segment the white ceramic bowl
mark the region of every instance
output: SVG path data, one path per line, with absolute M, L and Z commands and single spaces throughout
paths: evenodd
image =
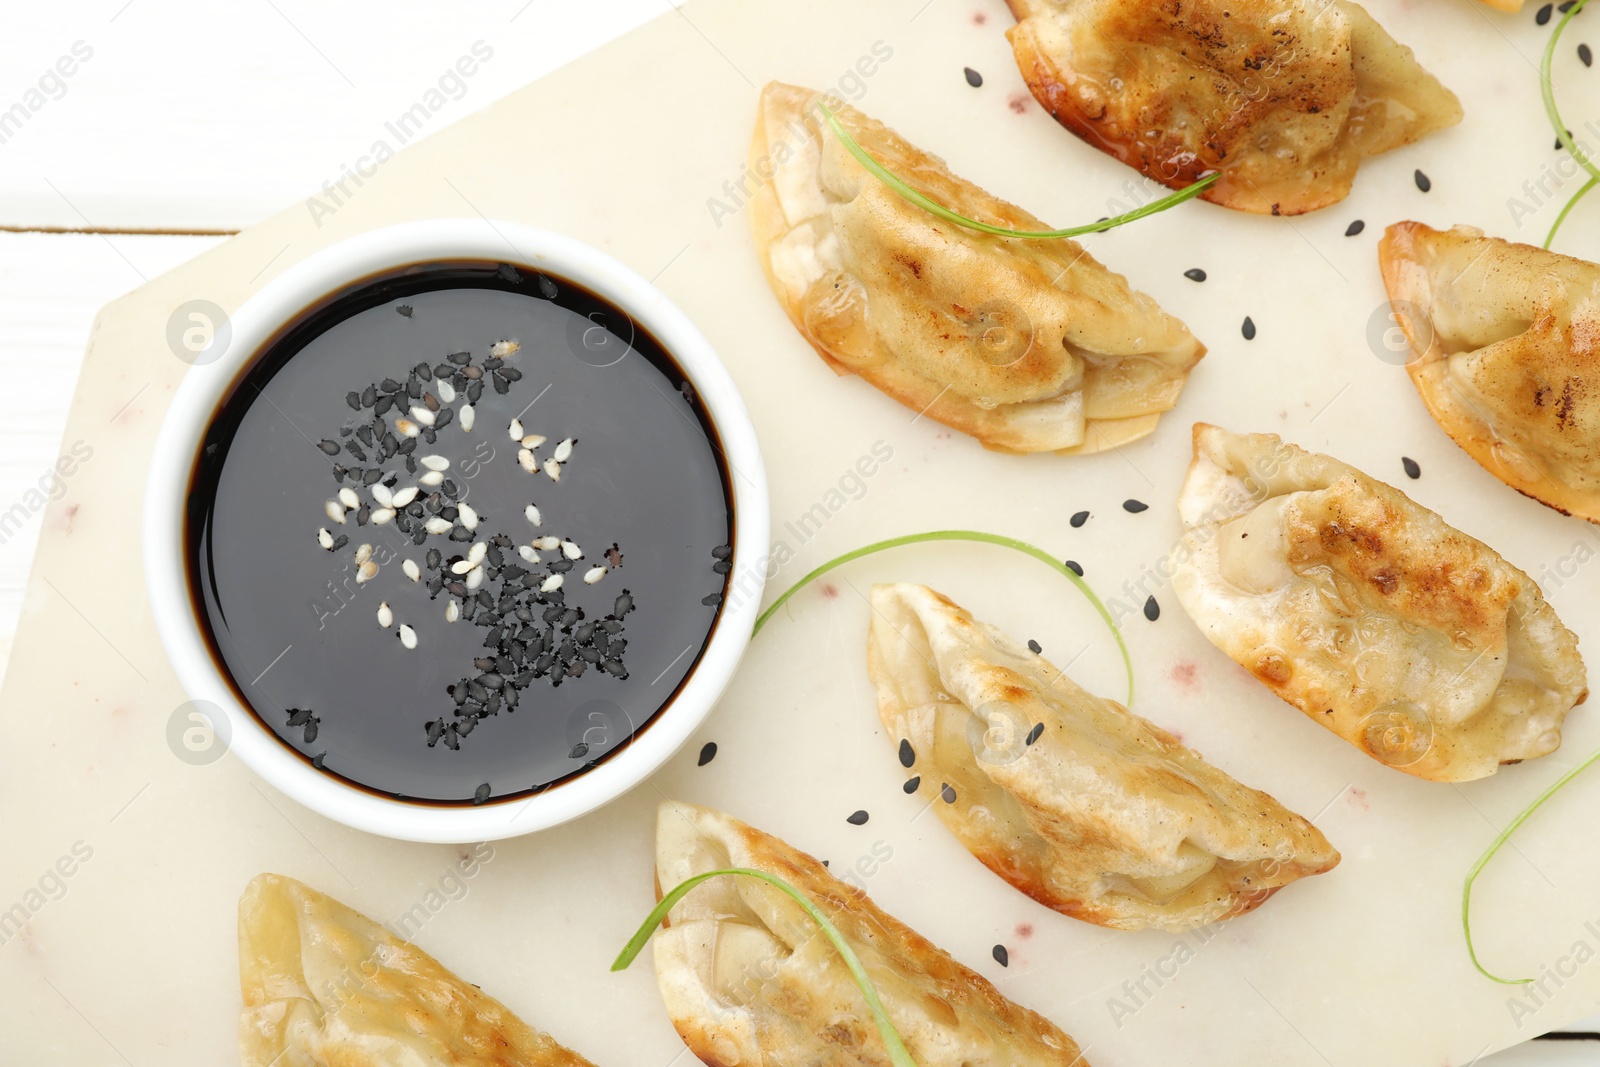
M 145 575 L 157 630 L 182 685 L 192 700 L 218 705 L 228 720 L 215 726 L 243 762 L 284 794 L 331 819 L 372 833 L 415 841 L 457 843 L 504 838 L 549 827 L 588 813 L 638 785 L 677 751 L 701 723 L 728 684 L 749 641 L 759 607 L 769 529 L 765 475 L 753 426 L 735 384 L 708 341 L 682 312 L 645 279 L 603 253 L 563 235 L 512 223 L 452 218 L 391 226 L 340 242 L 286 270 L 245 302 L 228 320 L 226 350 L 190 370 L 173 398 L 152 457 L 143 524 Z M 669 705 L 631 743 L 588 772 L 533 797 L 458 808 L 410 804 L 367 793 L 313 768 L 279 741 L 239 700 L 214 660 L 191 605 L 184 548 L 185 501 L 196 455 L 206 429 L 230 388 L 280 327 L 331 293 L 381 271 L 443 260 L 507 262 L 575 281 L 629 314 L 666 347 L 688 376 L 718 432 L 733 470 L 734 572 L 739 595 L 729 595 L 704 654 Z

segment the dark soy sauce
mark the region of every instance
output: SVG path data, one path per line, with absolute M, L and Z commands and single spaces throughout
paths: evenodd
M 283 743 L 321 770 L 371 791 L 423 803 L 470 804 L 539 792 L 607 759 L 649 725 L 697 664 L 719 615 L 732 531 L 731 489 L 716 433 L 671 355 L 625 314 L 573 283 L 498 263 L 426 264 L 374 277 L 328 297 L 283 329 L 239 379 L 208 431 L 191 485 L 186 538 L 195 608 L 215 656 L 244 702 Z M 538 472 L 529 474 L 509 431 L 514 418 L 545 441 L 530 449 Z M 380 526 L 381 500 L 412 486 L 418 495 Z M 520 552 L 541 535 L 573 543 L 583 554 L 573 561 L 563 547 Z M 424 456 L 448 459 L 441 486 L 423 485 Z M 326 510 L 344 489 L 360 501 L 338 524 Z M 575 440 L 555 482 L 543 469 L 568 438 Z M 479 588 L 455 567 L 478 546 Z M 362 545 L 369 545 L 377 574 L 358 582 Z M 448 524 L 449 532 L 427 533 L 428 519 Z M 584 577 L 597 565 L 607 569 L 592 585 Z M 539 527 L 525 513 L 530 502 L 541 512 Z

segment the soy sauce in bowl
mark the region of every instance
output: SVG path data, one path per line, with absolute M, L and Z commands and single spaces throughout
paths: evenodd
M 456 262 L 421 265 L 372 277 L 332 295 L 285 327 L 241 375 L 206 433 L 191 483 L 185 532 L 189 584 L 206 642 L 240 700 L 282 743 L 320 770 L 374 793 L 414 802 L 464 806 L 539 793 L 603 762 L 651 724 L 691 673 L 717 624 L 732 551 L 732 491 L 717 433 L 673 357 L 629 317 L 575 283 L 500 263 Z

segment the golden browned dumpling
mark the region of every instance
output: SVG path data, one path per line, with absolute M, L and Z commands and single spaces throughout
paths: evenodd
M 1074 134 L 1164 184 L 1179 189 L 1216 170 L 1223 176 L 1201 196 L 1231 209 L 1293 216 L 1327 206 L 1347 197 L 1361 160 L 1405 145 L 1462 120 L 1461 104 L 1359 5 L 1340 0 L 1007 0 L 1019 21 L 1008 33 L 1023 75 L 1038 101 Z
M 1504 483 L 1564 513 L 1600 522 L 1600 265 L 1484 235 L 1468 226 L 1441 232 L 1416 222 L 1392 225 L 1380 245 L 1380 263 L 1394 311 L 1413 349 L 1407 368 L 1429 411 L 1455 442 Z
M 654 956 L 662 997 L 676 1029 L 696 1056 L 712 1067 L 886 1067 L 891 1062 L 866 1003 L 838 951 L 791 896 L 752 878 L 720 877 L 698 886 L 671 910 L 668 927 L 655 936 Z M 919 1067 L 1088 1067 L 1076 1043 L 1048 1020 L 1011 1002 L 985 980 L 879 908 L 864 893 L 834 878 L 821 863 L 778 839 L 718 812 L 680 803 L 664 803 L 659 809 L 656 845 L 657 891 L 666 892 L 694 875 L 720 869 L 746 867 L 777 876 L 801 891 L 838 929 L 859 958 L 906 1047 Z
M 874 587 L 868 657 L 885 731 L 941 821 L 985 866 L 1040 903 L 1076 918 L 1119 929 L 1188 929 L 1251 911 L 1286 884 L 1333 869 L 1340 856 L 1316 828 L 1263 792 L 1246 787 L 1187 749 L 1175 737 L 1116 703 L 1083 691 L 1052 664 L 925 586 L 903 584 Z
M 1068 240 L 1032 241 L 995 237 L 944 221 L 899 196 L 864 169 L 826 124 L 812 91 L 774 83 L 763 91 L 751 151 L 753 169 L 768 180 L 751 200 L 755 244 L 775 293 L 802 336 L 840 373 L 855 373 L 912 410 L 973 436 L 990 447 L 1007 451 L 1085 453 L 1116 446 L 1151 433 L 1160 414 L 1171 408 L 1204 349 L 1184 326 Z M 836 101 L 834 111 L 855 139 L 889 170 L 932 199 L 977 221 L 1012 229 L 1047 230 L 1043 222 L 949 173 L 942 161 L 917 149 L 880 124 Z
M 1586 673 L 1576 642 L 1529 576 L 1395 489 L 1331 457 L 1303 451 L 1268 434 L 1240 435 L 1202 424 L 1195 427 L 1193 460 L 1178 506 L 1187 533 L 1174 578 L 1174 591 L 1207 638 L 1304 714 L 1383 763 L 1422 778 L 1456 783 L 1492 775 L 1500 765 L 1543 756 L 1559 748 L 1564 717 L 1587 696 Z
M 239 957 L 244 1009 L 240 1022 L 241 1065 L 252 1067 L 592 1067 L 587 1060 L 527 1026 L 500 1003 L 455 976 L 427 954 L 339 902 L 287 877 L 263 873 L 248 885 L 239 905 Z

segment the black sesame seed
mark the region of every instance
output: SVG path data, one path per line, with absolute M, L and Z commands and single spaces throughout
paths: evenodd
M 581 759 L 587 756 L 589 749 L 588 743 L 583 742 L 579 742 L 570 750 L 568 759 Z
M 334 540 L 332 544 L 331 551 L 337 551 L 345 547 L 349 542 L 349 536 L 340 533 Z
M 380 396 L 376 401 L 373 407 L 374 412 L 380 416 L 387 413 L 393 405 L 393 398 L 390 396 Z
M 347 394 L 346 399 L 347 404 L 354 410 L 358 411 L 362 408 L 360 393 L 353 391 Z
M 1071 516 L 1069 523 L 1074 528 L 1080 528 L 1087 522 L 1090 517 L 1090 511 L 1079 511 Z
M 996 944 L 992 951 L 993 959 L 1003 967 L 1009 967 L 1009 956 L 1007 948 L 1004 945 Z
M 1041 722 L 1035 724 L 1026 737 L 1025 745 L 1031 747 L 1041 737 L 1044 730 L 1044 724 Z
M 337 456 L 341 447 L 338 442 L 330 439 L 324 439 L 318 444 L 319 449 L 325 454 L 329 456 Z
M 864 810 L 858 810 L 848 816 L 846 821 L 850 824 L 858 826 L 866 824 L 869 820 L 869 813 Z
M 1194 282 L 1200 283 L 1206 281 L 1207 277 L 1207 273 L 1203 269 L 1197 268 L 1192 268 L 1184 272 L 1185 277 Z
M 732 554 L 732 549 L 731 545 L 721 545 L 712 549 L 711 553 L 714 558 L 721 560 L 726 560 L 731 558 Z
M 1243 321 L 1241 330 L 1243 337 L 1247 340 L 1254 340 L 1257 333 L 1257 329 L 1252 318 L 1247 316 Z
M 1592 67 L 1593 63 L 1593 55 L 1590 47 L 1586 44 L 1578 44 L 1577 53 L 1580 59 L 1586 67 Z
M 1365 225 L 1364 220 L 1357 219 L 1351 222 L 1347 227 L 1345 234 L 1346 237 L 1352 237 L 1358 235 L 1364 231 Z
M 310 721 L 313 715 L 311 709 L 288 709 L 289 713 L 287 725 L 292 727 L 297 726 L 301 726 Z
M 981 74 L 970 67 L 965 67 L 964 72 L 965 78 L 969 86 L 976 88 L 983 86 L 983 78 Z
M 1156 599 L 1152 594 L 1147 600 L 1143 609 L 1144 616 L 1150 621 L 1157 621 L 1160 616 L 1160 608 Z
M 1417 187 L 1421 192 L 1428 193 L 1431 189 L 1431 179 L 1419 169 L 1414 172 L 1414 180 Z
M 698 757 L 697 766 L 702 767 L 711 762 L 717 755 L 718 747 L 715 742 L 707 742 L 702 748 Z
M 377 394 L 375 386 L 369 385 L 361 394 L 362 407 L 372 407 L 375 403 Z
M 902 766 L 909 769 L 914 766 L 916 758 L 915 751 L 908 739 L 902 739 L 899 744 L 898 752 L 898 756 Z
M 310 722 L 306 723 L 303 734 L 303 743 L 308 745 L 312 743 L 316 740 L 318 733 L 319 720 L 313 717 Z
M 1123 509 L 1129 513 L 1138 514 L 1148 510 L 1148 505 L 1143 502 L 1136 499 L 1128 499 L 1123 504 Z
M 1027 643 L 1029 650 L 1035 654 L 1042 654 L 1042 647 L 1038 641 L 1030 638 Z
M 1066 560 L 1064 563 L 1066 567 L 1079 577 L 1083 577 L 1084 572 L 1082 566 L 1074 560 Z
M 449 362 L 458 366 L 464 366 L 471 362 L 471 356 L 469 352 L 464 351 L 451 353 L 446 356 Z
M 909 795 L 914 794 L 920 786 L 921 780 L 920 776 L 914 776 L 906 781 L 903 787 L 904 792 Z
M 323 769 L 326 752 L 316 754 L 311 760 L 313 767 L 319 770 Z
M 1542 26 L 1547 24 L 1552 16 L 1553 8 L 1552 4 L 1546 3 L 1536 11 L 1536 24 Z
M 495 374 L 491 376 L 491 383 L 496 393 L 503 396 L 509 392 L 510 383 L 502 374 Z
M 703 605 L 715 607 L 720 605 L 723 600 L 723 596 L 720 592 L 710 594 L 700 600 Z
M 941 799 L 948 804 L 954 804 L 957 798 L 957 794 L 955 789 L 947 783 L 941 785 Z
M 726 560 L 718 560 L 713 564 L 712 569 L 714 573 L 721 574 L 728 574 L 731 570 L 731 562 Z
M 490 783 L 485 782 L 478 786 L 474 794 L 473 803 L 476 805 L 484 803 L 489 798 L 491 791 Z
M 466 390 L 466 395 L 468 403 L 474 404 L 478 403 L 482 395 L 483 385 L 481 381 L 471 381 Z
M 521 380 L 523 376 L 521 371 L 512 367 L 504 367 L 499 370 L 499 375 L 511 382 L 516 382 Z
M 1402 457 L 1402 464 L 1406 474 L 1413 480 L 1420 478 L 1421 472 L 1419 464 L 1413 459 L 1409 457 Z

